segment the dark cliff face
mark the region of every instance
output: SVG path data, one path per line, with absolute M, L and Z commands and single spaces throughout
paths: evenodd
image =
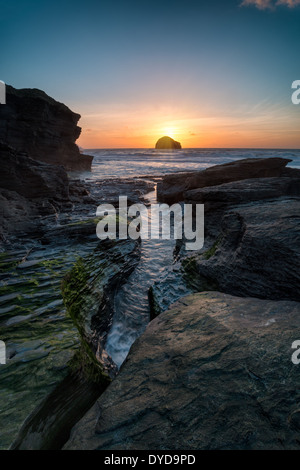
M 10 243 L 11 236 L 19 237 L 19 234 L 25 232 L 35 237 L 45 221 L 55 223 L 57 213 L 61 211 L 70 209 L 72 205 L 69 201 L 69 182 L 67 174 L 65 170 L 62 166 L 52 165 L 32 159 L 25 153 L 18 152 L 14 149 L 0 141 L 1 170 L 0 175 L 0 243 Z
M 158 149 L 180 149 L 182 148 L 180 142 L 178 142 L 171 138 L 167 136 L 164 136 L 157 141 L 155 148 Z
M 81 116 L 73 112 L 65 105 L 56 101 L 41 90 L 35 89 L 15 89 L 7 84 L 6 91 L 6 105 L 0 106 L 0 140 L 11 146 L 19 152 L 25 152 L 33 159 L 56 165 L 63 165 L 66 170 L 83 171 L 89 171 L 91 167 L 92 157 L 80 153 L 75 141 L 79 137 L 81 129 L 77 124 Z
M 17 192 L 20 195 L 31 200 L 44 197 L 49 199 L 53 198 L 60 201 L 67 201 L 69 197 L 69 183 L 67 174 L 62 166 L 57 166 L 49 165 L 45 163 L 33 160 L 26 154 L 19 153 L 10 147 L 0 142 L 0 151 L 2 156 L 0 182 L 0 188 L 5 190 Z
M 92 156 L 81 155 L 75 142 L 82 130 L 77 125 L 80 115 L 72 112 L 67 106 L 54 100 L 41 90 L 33 89 L 25 89 L 17 90 L 10 86 L 6 86 L 6 104 L 0 106 L 0 160 L 1 164 L 0 181 L 0 242 L 10 243 L 12 237 L 18 237 L 21 231 L 35 236 L 46 223 L 54 223 L 59 212 L 70 210 L 73 204 L 69 201 L 69 181 L 66 171 L 91 171 Z

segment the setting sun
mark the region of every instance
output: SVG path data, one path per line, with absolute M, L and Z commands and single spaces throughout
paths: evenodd
M 173 127 L 163 127 L 162 130 L 161 135 L 165 135 L 170 137 L 175 139 L 179 132 L 177 128 Z

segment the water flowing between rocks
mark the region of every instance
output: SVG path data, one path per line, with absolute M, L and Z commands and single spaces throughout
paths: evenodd
M 141 241 L 141 258 L 137 267 L 128 279 L 126 283 L 121 286 L 115 298 L 113 323 L 107 338 L 106 345 L 106 350 L 119 368 L 126 357 L 131 346 L 137 337 L 141 335 L 149 322 L 150 310 L 148 296 L 149 289 L 153 284 L 164 272 L 166 276 L 169 270 L 173 271 L 172 266 L 174 259 L 173 254 L 175 246 L 175 240 L 149 239 L 145 239 Z M 180 297 L 190 292 L 183 282 L 178 271 L 178 275 L 168 287 L 168 292 L 164 300 L 168 304 Z M 156 204 L 156 190 L 144 196 L 151 204 Z

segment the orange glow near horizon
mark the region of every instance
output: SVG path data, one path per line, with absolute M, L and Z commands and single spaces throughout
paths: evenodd
M 286 112 L 263 109 L 260 111 L 256 108 L 254 113 L 241 111 L 231 115 L 215 116 L 210 113 L 205 117 L 197 117 L 194 113 L 182 112 L 182 118 L 174 118 L 174 114 L 179 115 L 179 109 L 176 113 L 156 110 L 143 110 L 139 111 L 130 109 L 121 111 L 83 114 L 79 124 L 82 128 L 82 133 L 76 143 L 84 149 L 109 148 L 154 148 L 157 140 L 161 137 L 167 135 L 180 142 L 183 148 L 300 148 L 299 121 Z

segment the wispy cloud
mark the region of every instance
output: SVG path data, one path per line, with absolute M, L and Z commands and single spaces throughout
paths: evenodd
M 293 8 L 299 5 L 300 5 L 300 0 L 243 0 L 243 1 L 240 6 L 248 6 L 253 5 L 262 10 L 267 9 L 274 9 L 275 7 L 280 5 L 285 6 L 289 8 Z

